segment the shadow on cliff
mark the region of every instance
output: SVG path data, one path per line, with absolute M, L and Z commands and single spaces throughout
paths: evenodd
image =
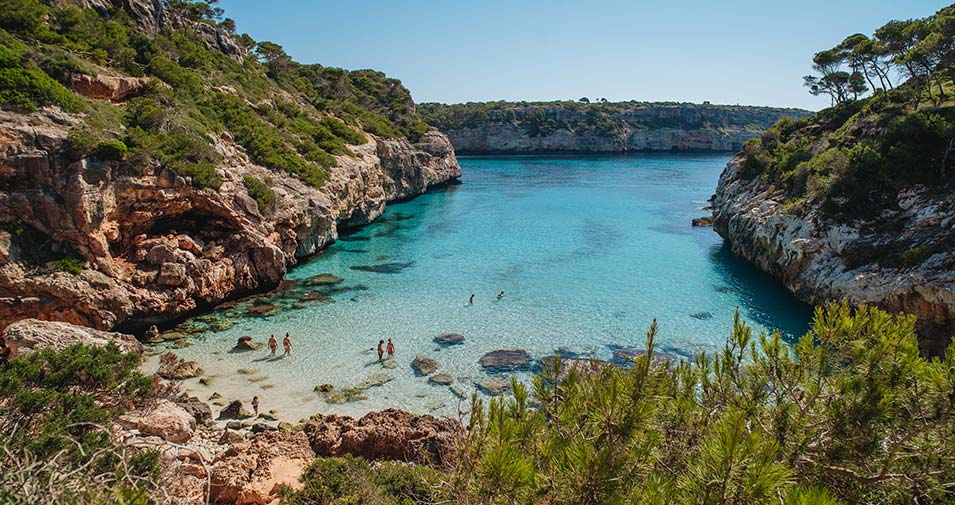
M 740 312 L 743 319 L 752 321 L 767 328 L 777 328 L 782 332 L 785 340 L 792 343 L 807 331 L 812 315 L 812 307 L 797 299 L 782 283 L 741 258 L 734 255 L 727 244 L 723 243 L 712 248 L 709 254 L 709 259 L 721 280 L 708 288 L 724 293 L 735 293 L 740 301 Z

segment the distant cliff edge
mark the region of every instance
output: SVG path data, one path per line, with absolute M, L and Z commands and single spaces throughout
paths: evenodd
M 546 102 L 509 102 L 497 101 L 448 105 L 435 103 L 420 104 L 417 109 L 423 120 L 448 134 L 458 153 L 618 152 L 637 151 L 739 151 L 745 141 L 757 136 L 782 117 L 801 118 L 812 113 L 801 109 L 680 103 L 610 102 L 587 103 L 578 101 Z

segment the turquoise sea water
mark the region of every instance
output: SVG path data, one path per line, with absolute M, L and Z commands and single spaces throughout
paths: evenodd
M 228 399 L 260 396 L 263 406 L 293 420 L 318 412 L 357 414 L 388 407 L 455 416 L 460 402 L 447 387 L 431 385 L 409 367 L 416 353 L 431 357 L 467 391 L 473 391 L 473 381 L 489 375 L 477 363 L 483 353 L 499 348 L 525 348 L 536 360 L 562 348 L 608 360 L 616 347 L 642 348 L 647 327 L 655 317 L 659 325 L 658 341 L 663 350 L 683 356 L 720 347 L 731 327 L 736 307 L 751 324 L 798 336 L 806 330 L 811 312 L 774 281 L 732 255 L 711 228 L 691 228 L 690 219 L 701 216 L 729 154 L 667 154 L 616 156 L 559 156 L 461 157 L 462 184 L 436 190 L 408 202 L 393 204 L 378 222 L 346 236 L 314 260 L 293 270 L 288 277 L 301 281 L 324 272 L 344 278 L 337 286 L 306 287 L 266 300 L 287 308 L 270 317 L 247 317 L 242 306 L 217 316 L 235 326 L 225 330 L 193 333 L 190 347 L 175 351 L 186 358 L 198 360 L 212 377 L 207 387 L 188 380 L 186 387 L 204 399 L 215 390 Z M 346 388 L 382 372 L 394 379 L 364 392 L 366 399 L 335 405 L 311 390 L 319 383 Z M 244 353 L 228 352 L 239 336 L 252 335 L 258 342 L 290 332 L 294 347 L 291 358 L 268 359 L 266 349 Z M 370 348 L 390 337 L 397 347 L 397 368 L 383 370 Z M 465 335 L 465 344 L 440 349 L 431 338 L 446 331 Z M 335 302 L 297 302 L 303 290 L 313 289 L 331 296 Z M 239 368 L 255 369 L 253 374 L 236 374 Z

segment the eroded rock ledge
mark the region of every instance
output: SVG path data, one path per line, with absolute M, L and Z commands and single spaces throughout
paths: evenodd
M 800 299 L 813 304 L 845 299 L 855 304 L 871 303 L 893 312 L 905 312 L 916 316 L 924 350 L 941 353 L 955 332 L 955 251 L 951 247 L 924 251 L 925 259 L 912 266 L 884 266 L 878 260 L 879 252 L 902 240 L 913 243 L 946 243 L 955 223 L 955 208 L 923 187 L 912 187 L 900 193 L 898 209 L 885 209 L 877 222 L 837 223 L 823 217 L 816 208 L 803 217 L 786 213 L 783 204 L 759 178 L 740 177 L 740 157 L 730 161 L 720 178 L 714 201 L 714 228 L 727 242 L 735 254 L 746 259 L 780 280 Z
M 460 177 L 461 171 L 447 137 L 436 131 L 427 132 L 417 143 L 368 136 L 367 144 L 351 147 L 356 157 L 340 156 L 328 182 L 318 190 L 287 174 L 275 172 L 253 163 L 227 133 L 211 141 L 224 160 L 216 170 L 224 182 L 219 190 L 193 188 L 186 180 L 161 167 L 84 159 L 70 163 L 64 155 L 68 130 L 80 120 L 57 109 L 43 109 L 31 114 L 0 111 L 0 243 L 0 329 L 14 321 L 29 318 L 64 321 L 103 330 L 117 328 L 132 331 L 180 317 L 189 312 L 235 296 L 274 288 L 283 278 L 288 267 L 337 240 L 338 228 L 365 225 L 381 215 L 389 201 L 408 198 Z M 241 182 L 246 175 L 271 179 L 277 203 L 262 213 Z M 50 259 L 72 256 L 87 262 L 82 272 L 50 271 Z

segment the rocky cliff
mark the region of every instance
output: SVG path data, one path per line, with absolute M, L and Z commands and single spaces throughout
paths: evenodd
M 425 120 L 447 133 L 459 153 L 595 152 L 660 151 L 738 151 L 745 141 L 756 136 L 783 116 L 801 117 L 809 113 L 803 110 L 761 107 L 626 102 L 583 104 L 573 102 L 531 103 L 491 102 L 493 103 L 448 105 L 438 104 L 423 104 L 418 108 Z
M 918 316 L 917 328 L 922 336 L 922 347 L 930 353 L 942 353 L 955 332 L 955 248 L 933 246 L 951 242 L 955 213 L 949 196 L 941 195 L 925 186 L 912 186 L 897 192 L 897 207 L 884 209 L 875 219 L 837 219 L 818 207 L 797 215 L 787 207 L 787 197 L 765 180 L 746 176 L 741 164 L 745 157 L 739 155 L 729 163 L 720 178 L 714 200 L 714 228 L 726 241 L 734 252 L 780 280 L 802 300 L 814 304 L 846 299 L 855 304 L 873 304 L 894 312 L 904 312 Z M 899 244 L 906 244 L 904 250 L 899 251 Z
M 222 13 L 204 3 L 139 0 L 24 0 L 16 16 L 0 18 L 0 68 L 24 84 L 0 94 L 0 329 L 24 317 L 62 321 L 95 328 L 137 331 L 151 324 L 166 322 L 232 297 L 273 288 L 281 282 L 288 268 L 336 240 L 339 229 L 364 225 L 380 216 L 388 202 L 408 198 L 459 178 L 461 171 L 448 138 L 420 121 L 409 93 L 398 81 L 373 71 L 349 71 L 293 62 L 278 45 L 235 34 L 233 22 L 219 22 Z
M 27 317 L 64 321 L 101 329 L 130 328 L 171 320 L 199 307 L 211 305 L 235 295 L 272 288 L 282 280 L 287 268 L 336 240 L 339 228 L 363 225 L 380 216 L 389 201 L 411 197 L 461 176 L 453 149 L 444 135 L 432 130 L 415 142 L 383 139 L 368 134 L 368 143 L 352 147 L 357 156 L 340 156 L 327 184 L 317 189 L 290 175 L 274 172 L 252 162 L 227 132 L 211 140 L 223 159 L 216 171 L 224 182 L 219 189 L 196 189 L 171 171 L 160 166 L 138 166 L 126 161 L 103 162 L 87 158 L 71 161 L 63 155 L 69 128 L 81 119 L 51 108 L 28 114 L 0 111 L 0 213 L 8 224 L 0 233 L 0 326 Z M 244 175 L 271 179 L 276 198 L 274 208 L 261 211 L 242 183 Z M 43 260 L 68 251 L 88 263 L 81 272 L 49 271 Z

